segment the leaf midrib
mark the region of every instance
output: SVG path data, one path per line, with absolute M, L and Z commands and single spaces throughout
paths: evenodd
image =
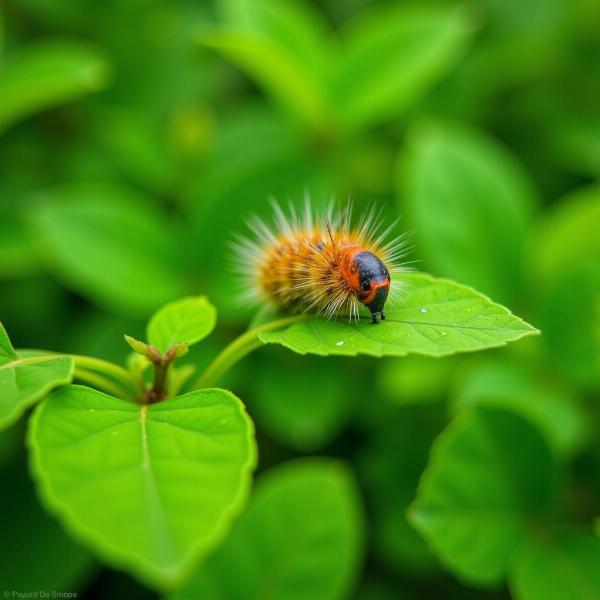
M 54 355 L 52 356 L 46 356 L 23 358 L 17 358 L 9 362 L 0 365 L 0 369 L 15 369 L 19 367 L 36 366 L 49 362 L 59 360 L 66 357 L 59 355 Z
M 535 329 L 520 328 L 520 329 L 505 327 L 477 326 L 470 325 L 448 324 L 432 322 L 389 319 L 389 318 L 385 321 L 394 323 L 407 324 L 412 326 L 423 325 L 438 327 L 443 327 L 453 329 L 462 329 L 482 331 L 499 331 L 520 333 L 535 332 Z
M 158 548 L 163 559 L 163 563 L 171 565 L 177 562 L 173 546 L 173 540 L 164 509 L 158 488 L 155 475 L 152 467 L 146 427 L 147 419 L 148 405 L 145 405 L 140 408 L 140 421 L 142 456 L 142 472 L 148 500 L 148 507 L 150 515 L 150 522 L 154 535 L 155 547 Z
M 412 321 L 408 320 L 392 319 L 388 317 L 385 321 L 387 323 L 395 323 L 413 326 L 413 327 L 421 325 L 446 328 L 451 329 L 457 329 L 483 331 L 522 333 L 533 333 L 537 331 L 536 329 L 503 327 L 481 326 L 465 325 L 441 323 L 424 321 Z M 347 324 L 343 323 L 344 327 L 351 328 Z M 361 331 L 358 327 L 355 331 Z
M 437 323 L 423 322 L 416 322 L 387 319 L 387 322 L 402 324 L 411 326 L 416 332 L 425 337 L 428 342 L 432 344 L 439 344 L 439 340 L 433 340 L 428 338 L 418 328 L 419 325 L 452 329 L 479 331 L 496 331 L 527 334 L 533 334 L 536 330 L 506 328 L 492 327 L 458 326 L 460 325 L 446 325 Z M 353 330 L 370 342 L 378 344 L 382 349 L 387 346 L 396 346 L 393 342 L 368 335 L 364 329 L 356 328 Z M 324 338 L 316 325 L 317 320 L 308 320 L 306 323 L 324 349 L 328 349 L 333 344 Z M 344 328 L 351 329 L 349 325 L 343 324 Z M 502 344 L 505 340 L 498 340 Z

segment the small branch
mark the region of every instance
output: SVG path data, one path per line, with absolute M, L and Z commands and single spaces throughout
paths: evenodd
M 61 357 L 63 355 L 57 354 L 48 354 L 39 356 L 24 358 L 17 358 L 7 363 L 0 365 L 0 369 L 11 368 L 22 366 L 33 365 L 44 362 Z
M 93 357 L 78 355 L 65 355 L 73 358 L 76 368 L 82 368 L 88 371 L 94 371 L 102 373 L 113 378 L 123 386 L 127 392 L 129 397 L 137 401 L 143 396 L 143 382 L 134 377 L 131 373 L 124 368 L 109 361 Z
M 147 390 L 145 397 L 148 404 L 156 403 L 165 399 L 168 393 L 167 386 L 169 371 L 171 365 L 175 359 L 187 352 L 187 343 L 181 343 L 172 347 L 163 355 L 158 349 L 151 345 L 146 345 L 147 354 L 146 355 L 152 363 L 154 367 L 154 374 L 152 389 Z
M 76 368 L 74 374 L 74 379 L 84 382 L 93 386 L 98 390 L 103 391 L 116 397 L 130 401 L 131 400 L 122 388 L 107 378 L 97 373 L 81 368 Z
M 201 375 L 196 380 L 192 386 L 192 389 L 199 389 L 214 386 L 227 371 L 240 360 L 254 350 L 264 345 L 259 339 L 259 335 L 264 332 L 280 329 L 292 323 L 306 319 L 308 316 L 300 315 L 277 320 L 255 328 L 243 334 L 234 340 L 218 355 Z
M 83 381 L 85 376 L 87 382 L 95 385 L 102 381 L 103 390 L 122 398 L 139 401 L 143 392 L 143 383 L 135 378 L 129 371 L 109 361 L 97 358 L 82 355 L 64 354 L 43 350 L 48 354 L 25 358 L 19 358 L 12 362 L 4 365 L 0 368 L 21 365 L 32 365 L 52 359 L 63 357 L 71 358 L 75 364 L 76 373 L 83 373 L 83 377 L 78 378 Z M 116 386 L 109 378 L 116 380 L 122 387 Z M 108 376 L 103 378 L 99 373 Z
M 147 402 L 150 404 L 159 402 L 166 397 L 166 385 L 170 363 L 164 361 L 154 362 L 154 375 L 152 388 L 147 391 L 146 396 Z

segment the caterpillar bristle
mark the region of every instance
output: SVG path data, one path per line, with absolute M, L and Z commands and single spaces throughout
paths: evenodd
M 291 203 L 286 211 L 272 199 L 274 228 L 270 227 L 265 221 L 256 216 L 251 218 L 248 225 L 253 237 L 237 237 L 232 244 L 236 257 L 235 268 L 242 278 L 243 291 L 239 298 L 244 302 L 256 305 L 268 302 L 282 308 L 322 314 L 327 319 L 345 316 L 351 321 L 359 321 L 361 303 L 368 308 L 375 323 L 385 318 L 384 305 L 389 296 L 395 302 L 402 296 L 402 287 L 396 276 L 409 269 L 401 261 L 407 252 L 408 238 L 407 234 L 391 237 L 398 220 L 384 227 L 381 209 L 373 206 L 362 215 L 355 226 L 352 225 L 352 203 L 348 202 L 342 210 L 336 210 L 331 202 L 319 215 L 315 213 L 307 196 L 301 217 Z

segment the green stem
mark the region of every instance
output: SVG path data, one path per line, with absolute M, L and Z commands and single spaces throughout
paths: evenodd
M 76 374 L 84 374 L 79 379 L 84 380 L 112 394 L 125 399 L 139 400 L 144 394 L 143 382 L 137 379 L 127 370 L 109 361 L 89 356 L 56 353 L 48 351 L 42 351 L 48 353 L 37 356 L 17 359 L 0 367 L 1 368 L 23 365 L 33 365 L 61 357 L 71 357 L 75 364 Z M 116 385 L 108 377 L 117 381 L 121 386 Z M 103 378 L 99 373 L 109 376 Z
M 10 362 L 0 365 L 0 368 L 11 368 L 19 366 L 32 365 L 39 363 L 45 362 L 51 359 L 54 359 L 60 356 L 55 354 L 49 354 L 45 355 L 25 358 L 18 358 Z
M 91 385 L 100 390 L 112 395 L 126 400 L 130 400 L 129 396 L 124 391 L 122 388 L 107 378 L 97 373 L 81 368 L 75 368 L 74 378 L 78 380 Z
M 167 393 L 166 388 L 169 369 L 172 361 L 163 359 L 153 363 L 154 369 L 153 385 L 146 395 L 146 399 L 149 404 L 159 402 L 165 398 Z
M 295 316 L 277 320 L 255 328 L 243 334 L 234 340 L 218 355 L 201 375 L 196 380 L 192 386 L 192 390 L 214 386 L 227 371 L 240 360 L 254 350 L 263 345 L 258 336 L 264 332 L 279 329 L 292 323 L 308 318 L 305 316 Z
M 143 386 L 142 382 L 135 378 L 130 372 L 116 364 L 102 359 L 81 355 L 72 355 L 67 355 L 74 359 L 76 368 L 82 368 L 86 370 L 96 371 L 107 375 L 113 378 L 123 385 L 133 398 L 139 398 L 143 391 Z

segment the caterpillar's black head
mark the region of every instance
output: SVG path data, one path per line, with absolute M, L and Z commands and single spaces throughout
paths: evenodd
M 390 287 L 390 275 L 385 265 L 377 256 L 370 252 L 366 251 L 362 251 L 357 254 L 354 259 L 354 264 L 357 270 L 359 289 L 357 293 L 358 298 L 370 311 L 373 319 L 373 323 L 378 323 L 378 316 L 385 320 L 385 315 L 383 311 L 385 303 L 387 299 Z

